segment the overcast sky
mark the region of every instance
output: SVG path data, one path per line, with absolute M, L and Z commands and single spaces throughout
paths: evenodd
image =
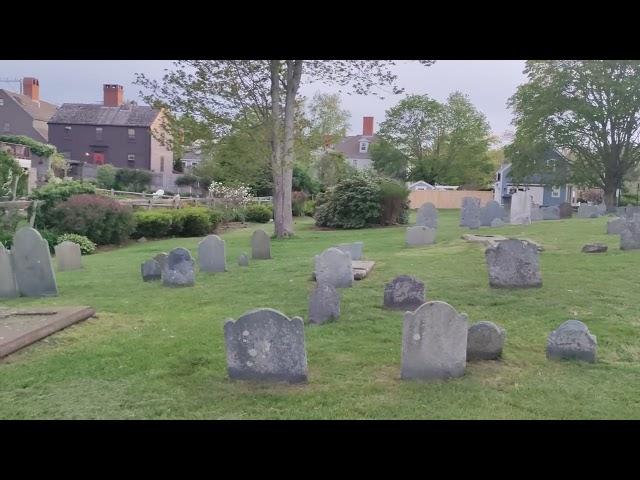
M 450 92 L 458 90 L 468 95 L 475 106 L 485 114 L 495 134 L 501 136 L 508 130 L 512 131 L 511 113 L 506 106 L 506 101 L 515 91 L 517 86 L 525 81 L 523 60 L 439 60 L 433 66 L 426 68 L 416 62 L 400 61 L 395 69 L 398 75 L 398 83 L 409 94 L 426 94 L 439 101 L 444 101 Z M 139 87 L 133 85 L 136 71 L 160 79 L 165 68 L 171 68 L 171 61 L 146 60 L 142 61 L 96 60 L 62 60 L 28 61 L 0 60 L 0 80 L 32 76 L 40 79 L 40 94 L 42 99 L 59 105 L 66 102 L 75 103 L 96 103 L 102 101 L 102 83 L 114 83 L 124 85 L 126 99 L 138 99 Z M 403 95 L 389 95 L 383 100 L 371 96 L 343 95 L 343 107 L 351 112 L 351 134 L 359 134 L 362 130 L 362 116 L 374 116 L 376 128 L 384 118 L 385 110 L 397 103 Z M 315 91 L 332 92 L 337 89 L 321 85 L 304 85 L 301 94 L 311 97 Z M 18 91 L 19 85 L 1 82 L 0 88 Z

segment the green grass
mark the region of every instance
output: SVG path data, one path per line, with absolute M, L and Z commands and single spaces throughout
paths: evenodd
M 156 283 L 142 283 L 139 264 L 159 252 L 183 245 L 196 254 L 198 239 L 174 239 L 149 242 L 86 257 L 84 271 L 57 273 L 60 297 L 49 299 L 23 299 L 3 302 L 12 306 L 61 305 L 88 305 L 95 308 L 99 317 L 77 324 L 15 354 L 0 363 L 0 418 L 61 418 L 324 419 L 515 419 L 640 418 L 640 397 L 636 391 L 640 374 L 640 303 L 637 298 L 640 251 L 619 251 L 617 236 L 604 235 L 606 218 L 538 222 L 530 226 L 508 226 L 479 232 L 524 236 L 540 242 L 546 247 L 541 256 L 543 288 L 511 291 L 489 289 L 483 247 L 459 239 L 467 230 L 458 227 L 459 211 L 441 211 L 437 245 L 404 249 L 404 227 L 343 231 L 315 231 L 309 219 L 296 221 L 296 239 L 272 242 L 273 261 L 251 261 L 249 269 L 236 266 L 239 253 L 250 252 L 250 235 L 256 226 L 225 233 L 229 272 L 221 274 L 198 274 L 195 288 L 167 289 Z M 314 284 L 310 280 L 314 255 L 335 243 L 363 240 L 365 257 L 377 261 L 371 276 L 342 291 L 341 319 L 323 326 L 304 326 L 310 378 L 308 385 L 262 385 L 228 380 L 223 337 L 223 322 L 256 307 L 269 307 L 307 318 L 307 300 Z M 469 364 L 463 378 L 425 383 L 399 380 L 402 314 L 381 309 L 384 284 L 398 274 L 412 274 L 425 281 L 428 300 L 441 300 L 468 314 L 470 322 L 489 320 L 507 328 L 503 360 Z M 545 359 L 546 336 L 570 317 L 584 321 L 598 338 L 598 363 L 552 362 Z M 606 254 L 582 255 L 582 244 L 594 241 L 606 243 L 610 249 Z

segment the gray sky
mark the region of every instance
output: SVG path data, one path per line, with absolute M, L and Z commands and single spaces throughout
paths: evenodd
M 506 101 L 515 91 L 517 86 L 525 81 L 523 60 L 439 60 L 433 66 L 426 68 L 416 62 L 400 61 L 395 68 L 398 75 L 398 83 L 409 94 L 426 94 L 439 101 L 444 101 L 450 92 L 458 90 L 468 95 L 475 106 L 486 115 L 494 133 L 500 136 L 507 130 L 513 130 L 511 124 L 511 113 L 506 107 Z M 115 83 L 124 85 L 126 99 L 138 99 L 139 88 L 133 84 L 136 71 L 160 79 L 164 69 L 171 66 L 171 61 L 146 60 L 142 61 L 124 60 L 60 60 L 28 61 L 0 60 L 0 79 L 32 76 L 40 79 L 40 94 L 42 99 L 57 104 L 65 103 L 100 102 L 102 98 L 102 83 Z M 385 110 L 397 103 L 404 95 L 389 95 L 383 100 L 370 96 L 342 95 L 343 107 L 351 112 L 351 134 L 359 134 L 362 130 L 362 116 L 374 116 L 376 128 L 383 119 Z M 318 84 L 302 86 L 302 94 L 311 97 L 315 91 L 333 92 L 337 89 Z M 0 83 L 0 88 L 14 90 L 18 88 L 16 84 Z

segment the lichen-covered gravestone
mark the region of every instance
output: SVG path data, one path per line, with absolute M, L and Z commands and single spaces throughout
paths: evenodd
M 577 213 L 578 218 L 597 218 L 603 214 L 602 209 L 599 205 L 594 205 L 580 204 L 578 208 L 578 215 Z
M 546 355 L 548 359 L 557 360 L 566 360 L 571 359 L 580 360 L 593 363 L 596 361 L 597 338 L 589 332 L 588 327 L 582 322 L 578 320 L 568 320 L 561 325 L 549 335 L 547 342 Z
M 422 305 L 414 312 L 405 312 L 403 327 L 401 379 L 443 379 L 459 377 L 464 374 L 466 359 L 468 323 L 466 314 L 458 314 L 454 308 L 445 302 L 433 301 Z
M 396 277 L 390 282 L 386 284 L 384 291 L 384 308 L 412 311 L 416 309 L 425 302 L 425 288 L 424 283 L 412 276 L 406 275 L 401 275 Z
M 80 246 L 76 243 L 69 241 L 64 241 L 55 247 L 55 255 L 58 265 L 58 271 L 69 271 L 82 269 L 81 253 Z
M 251 241 L 252 251 L 252 259 L 271 259 L 271 242 L 269 237 L 265 231 L 261 230 L 256 230 L 252 235 Z
M 491 222 L 490 226 L 495 228 L 497 227 L 501 227 L 505 225 L 505 223 L 502 219 L 498 218 L 496 218 Z
M 331 285 L 324 283 L 320 283 L 316 285 L 309 302 L 309 322 L 315 324 L 322 324 L 330 320 L 338 320 L 340 313 L 340 296 L 337 290 Z
M 150 259 L 141 264 L 141 274 L 144 282 L 152 281 L 156 280 L 160 280 L 162 276 L 162 267 L 160 263 L 154 259 Z
M 225 241 L 216 235 L 209 235 L 198 244 L 198 259 L 200 270 L 204 272 L 226 272 Z
M 264 308 L 246 312 L 237 321 L 229 320 L 225 323 L 224 328 L 228 374 L 231 379 L 262 381 L 284 381 L 292 383 L 307 382 L 307 360 L 305 348 L 303 320 L 297 317 L 290 319 L 276 310 Z
M 461 214 L 460 219 L 460 226 L 467 227 L 472 229 L 476 229 L 480 227 L 480 199 L 475 197 L 464 197 L 462 200 Z
M 500 288 L 515 288 L 540 287 L 542 282 L 539 265 L 539 257 L 537 245 L 525 240 L 508 239 L 486 249 L 485 254 L 488 270 L 490 286 Z
M 336 245 L 334 248 L 336 248 L 344 252 L 349 252 L 352 260 L 356 260 L 356 261 L 361 259 L 363 254 L 363 242 L 358 242 L 348 243 Z
M 332 247 L 326 250 L 315 258 L 315 275 L 317 283 L 326 283 L 331 285 L 336 288 L 340 288 L 351 287 L 353 282 L 353 273 L 350 253 Z
M 162 269 L 162 285 L 170 287 L 186 287 L 195 285 L 195 279 L 194 262 L 189 251 L 186 249 L 179 247 L 172 250 L 169 254 L 166 263 Z
M 530 224 L 531 222 L 532 199 L 528 191 L 517 191 L 511 196 L 510 215 L 510 223 L 515 225 L 518 224 Z
M 18 289 L 22 296 L 33 297 L 56 296 L 58 292 L 50 254 L 48 242 L 42 238 L 39 232 L 29 227 L 23 227 L 14 234 L 12 253 L 14 272 Z
M 438 213 L 436 208 L 433 203 L 427 202 L 420 207 L 417 212 L 416 221 L 416 226 L 423 226 L 434 229 L 437 229 L 438 223 Z
M 423 226 L 416 226 L 412 227 L 408 227 L 406 233 L 406 245 L 410 247 L 415 246 L 427 245 L 435 243 L 435 239 L 437 230 L 435 229 Z
M 14 298 L 19 296 L 19 292 L 16 284 L 10 251 L 6 249 L 2 243 L 0 243 L 0 298 Z
M 560 218 L 560 210 L 558 206 L 552 205 L 553 206 L 541 207 L 541 209 L 543 220 L 559 220 Z
M 607 234 L 615 234 L 613 235 L 621 234 L 626 222 L 624 218 L 615 218 L 607 221 Z
M 491 200 L 485 206 L 481 208 L 480 218 L 481 226 L 492 226 L 492 222 L 497 219 L 502 220 L 504 216 L 504 209 L 497 201 Z
M 562 219 L 571 218 L 573 214 L 573 209 L 570 203 L 566 202 L 564 202 L 559 205 L 559 215 L 560 219 Z
M 467 347 L 467 361 L 486 360 L 493 360 L 501 357 L 506 333 L 504 329 L 491 322 L 485 321 L 474 323 L 468 330 Z
M 635 214 L 632 218 L 627 220 L 620 232 L 620 249 L 623 250 L 640 249 L 640 214 Z
M 249 265 L 249 260 L 248 256 L 244 253 L 238 257 L 238 264 L 239 266 L 243 266 L 245 267 Z

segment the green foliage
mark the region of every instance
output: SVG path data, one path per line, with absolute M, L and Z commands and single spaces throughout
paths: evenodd
M 39 142 L 29 137 L 20 135 L 0 135 L 0 142 L 13 143 L 28 146 L 33 154 L 42 157 L 49 157 L 57 153 L 56 147 L 52 145 Z
M 149 188 L 152 178 L 151 172 L 145 170 L 133 169 L 127 169 L 123 168 L 117 170 L 115 181 L 117 190 L 136 192 L 143 192 Z
M 292 194 L 292 214 L 295 216 L 304 216 L 304 205 L 308 197 L 304 192 L 294 191 Z
M 133 235 L 134 238 L 144 237 L 149 238 L 163 238 L 169 236 L 192 237 L 205 235 L 214 231 L 217 226 L 224 221 L 223 214 L 219 211 L 212 209 L 201 207 L 188 207 L 190 208 L 179 209 L 147 210 L 135 212 L 136 224 L 136 229 Z
M 378 183 L 380 190 L 380 204 L 381 208 L 380 217 L 380 223 L 383 225 L 392 225 L 400 223 L 406 223 L 408 216 L 408 201 L 409 191 L 405 184 L 395 180 L 387 178 L 379 178 Z
M 268 223 L 273 217 L 273 212 L 271 207 L 266 205 L 258 204 L 253 204 L 246 207 L 245 211 L 245 215 L 246 221 L 250 222 L 263 223 Z
M 294 191 L 300 191 L 310 195 L 314 195 L 319 192 L 321 186 L 318 181 L 314 180 L 311 176 L 306 168 L 300 165 L 294 165 L 293 170 L 293 176 L 292 187 Z
M 75 181 L 63 181 L 59 183 L 50 183 L 34 190 L 30 195 L 30 199 L 40 201 L 36 215 L 36 220 L 35 225 L 37 229 L 47 228 L 53 226 L 52 212 L 55 206 L 74 195 L 81 194 L 91 194 L 95 193 L 95 188 L 92 184 Z M 31 207 L 28 214 L 31 215 Z
M 97 169 L 96 179 L 97 187 L 105 189 L 115 189 L 117 184 L 116 177 L 118 169 L 110 164 L 99 165 Z
M 175 184 L 178 186 L 194 186 L 199 182 L 199 178 L 195 175 L 191 174 L 186 174 L 179 177 L 175 180 Z
M 61 234 L 57 239 L 58 244 L 59 244 L 65 241 L 69 241 L 77 244 L 80 246 L 80 250 L 83 255 L 89 255 L 95 252 L 97 247 L 95 243 L 85 236 L 76 234 Z
M 7 230 L 3 228 L 0 228 L 0 242 L 5 248 L 10 249 L 12 246 L 13 242 L 13 238 L 14 232 Z
M 409 164 L 409 160 L 407 156 L 386 140 L 381 140 L 372 143 L 369 148 L 371 159 L 375 170 L 380 173 L 404 181 L 407 177 L 407 172 Z
M 188 208 L 176 210 L 173 217 L 176 224 L 180 224 L 180 231 L 179 235 L 185 237 L 202 236 L 208 234 L 213 230 L 208 209 L 200 207 L 195 207 L 191 208 Z
M 309 130 L 308 135 L 311 146 L 315 149 L 324 146 L 325 142 L 332 144 L 336 143 L 346 136 L 351 115 L 348 110 L 342 110 L 341 99 L 339 94 L 331 94 L 316 92 L 310 102 L 308 107 L 309 115 Z
M 132 236 L 135 238 L 145 237 L 146 238 L 163 238 L 169 236 L 173 219 L 171 212 L 174 210 L 169 211 L 163 210 L 139 210 L 134 213 L 136 221 L 136 230 Z
M 346 157 L 342 153 L 336 152 L 326 152 L 316 159 L 312 167 L 318 180 L 324 188 L 332 187 L 356 172 L 356 169 L 347 163 Z
M 312 217 L 314 216 L 316 207 L 316 202 L 313 200 L 306 200 L 304 204 L 303 209 L 303 213 L 305 216 Z
M 45 229 L 41 230 L 38 230 L 44 240 L 48 242 L 50 253 L 54 254 L 55 250 L 55 246 L 59 244 L 59 237 L 57 232 L 52 230 Z
M 17 161 L 8 153 L 0 150 L 0 196 L 7 196 L 11 197 L 13 193 L 14 183 L 18 177 L 18 184 L 16 192 L 16 196 L 22 196 L 26 191 L 26 185 L 27 177 Z
M 380 189 L 378 184 L 373 178 L 358 173 L 342 181 L 327 191 L 323 198 L 323 203 L 316 212 L 316 223 L 320 226 L 336 228 L 360 228 L 379 223 L 381 210 L 380 203 Z

